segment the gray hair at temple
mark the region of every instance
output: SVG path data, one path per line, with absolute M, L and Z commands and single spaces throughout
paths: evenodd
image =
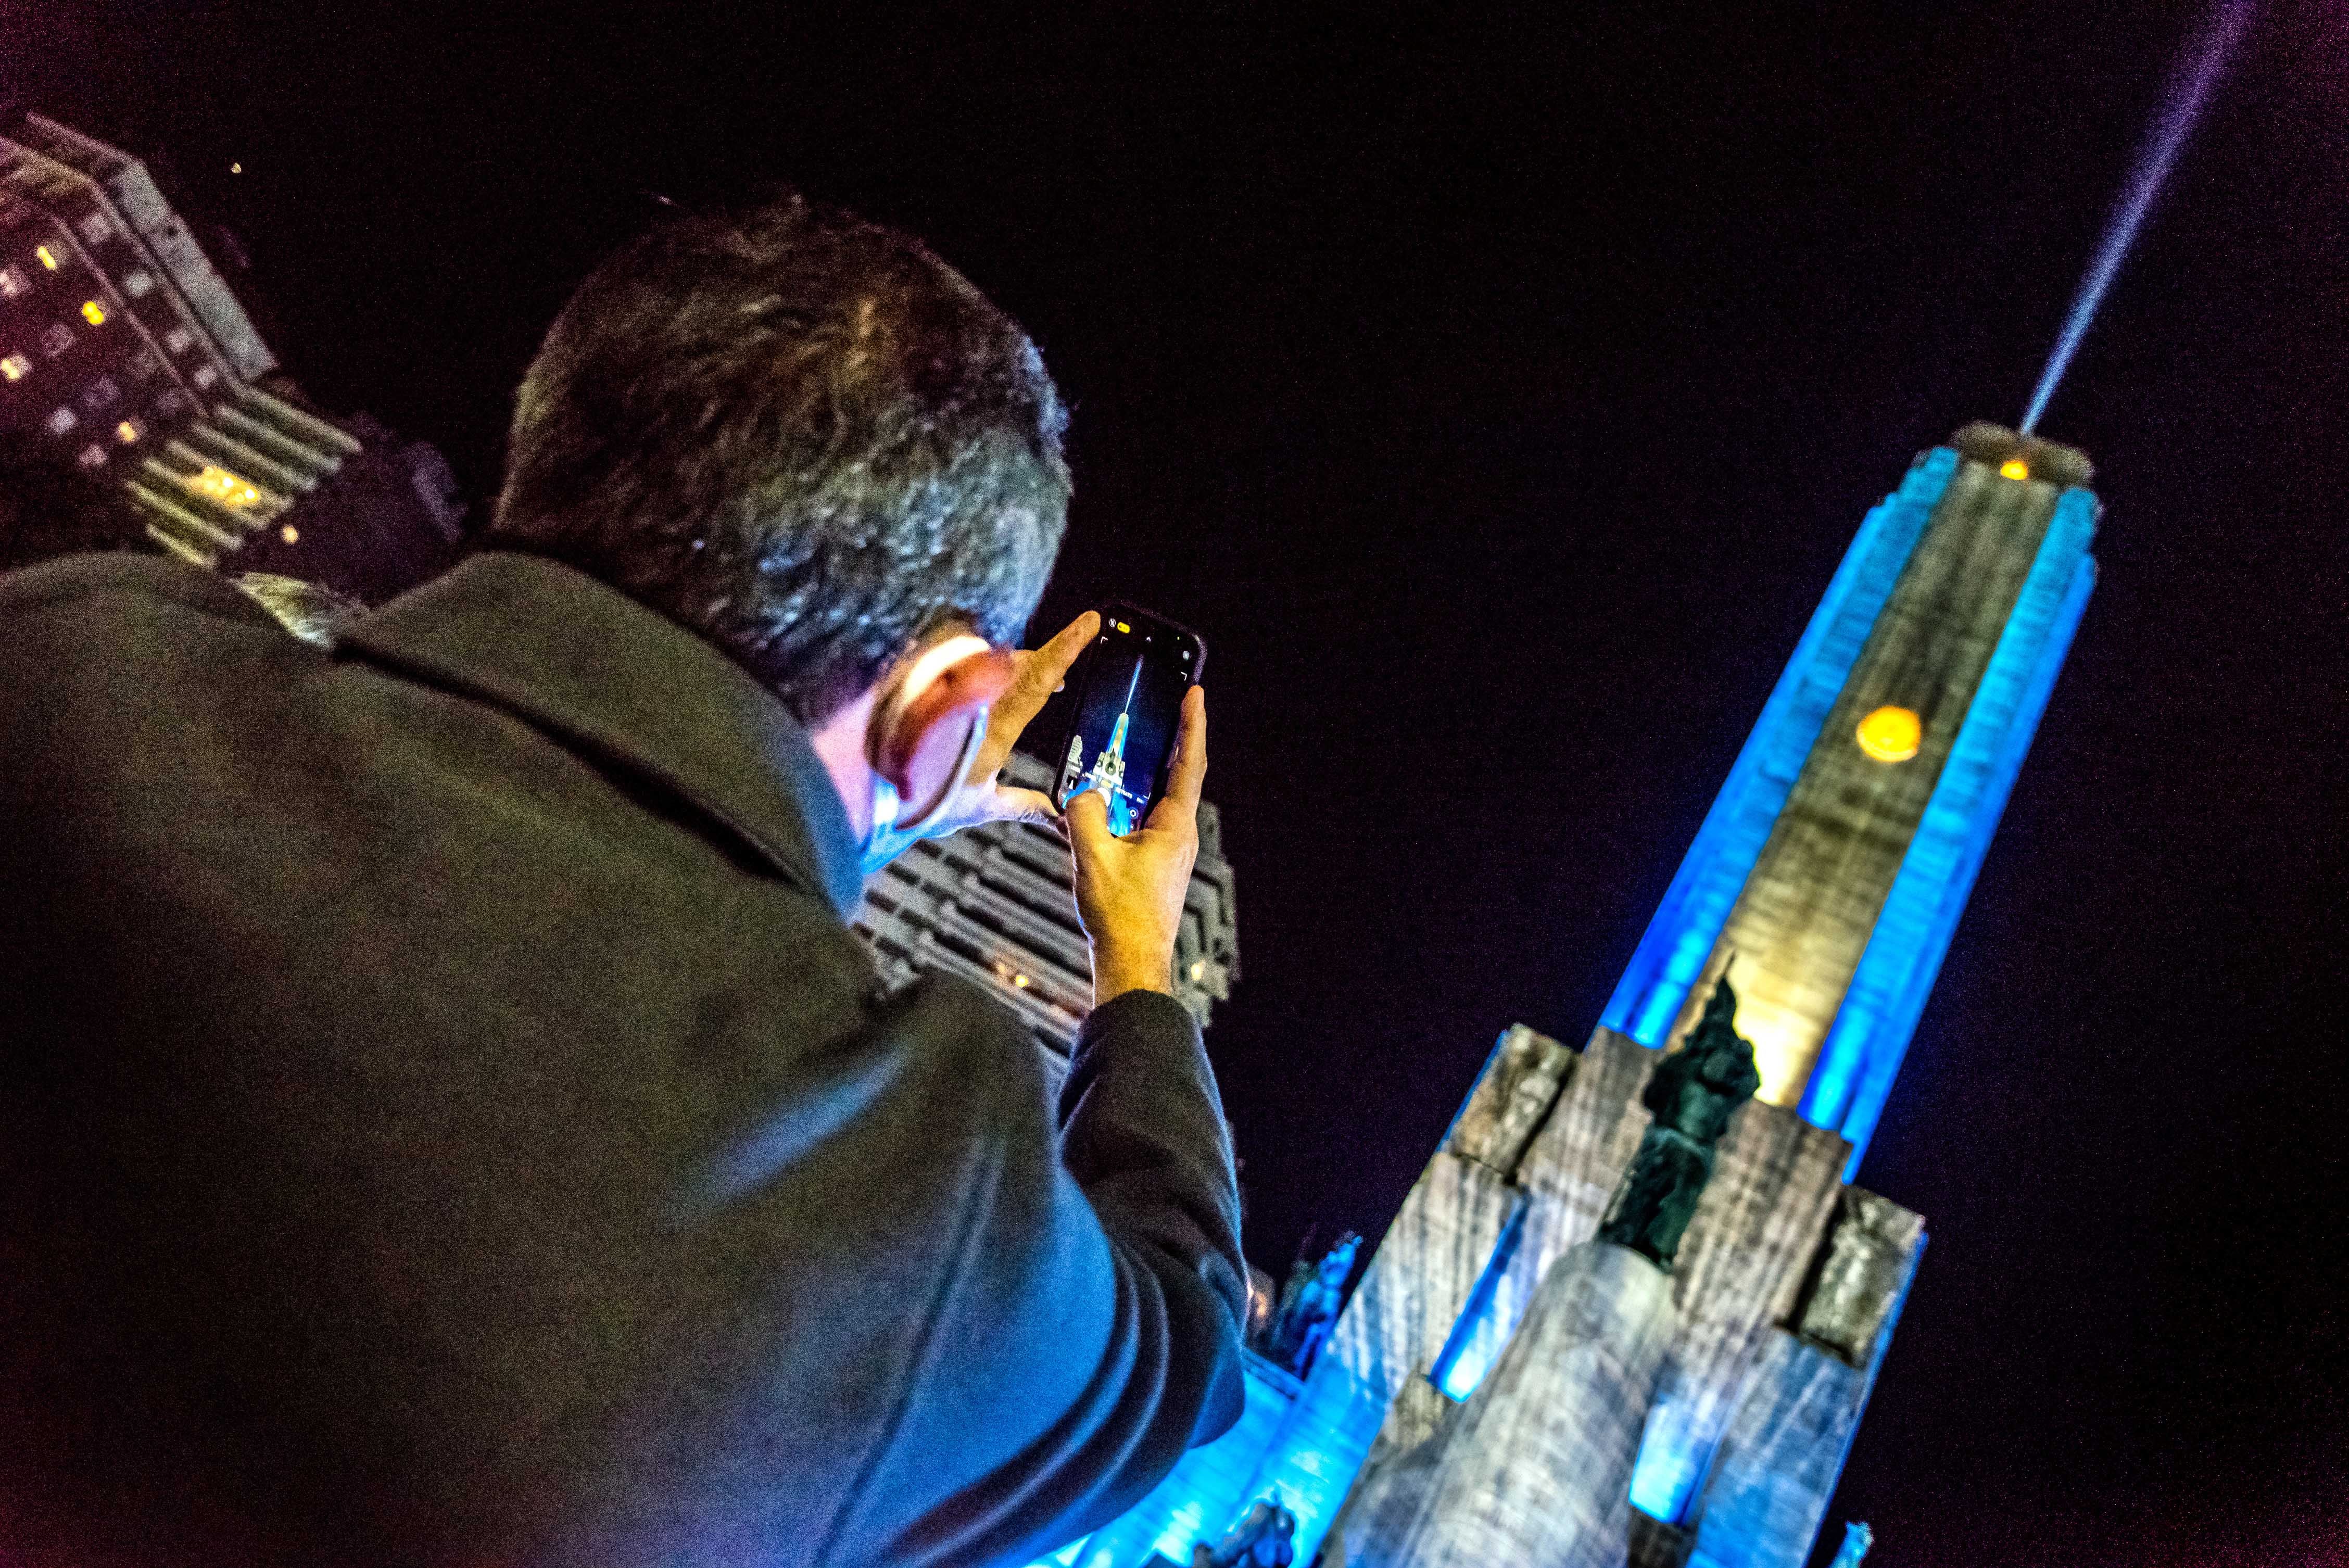
M 677 216 L 624 248 L 592 273 L 559 315 L 520 388 L 510 435 L 507 479 L 481 546 L 526 552 L 572 564 L 712 641 L 778 694 L 803 722 L 819 723 L 867 686 L 919 635 L 955 618 L 1002 645 L 1015 644 L 1040 598 L 1064 531 L 1071 483 L 1061 449 L 1066 413 L 1033 343 L 977 289 L 914 238 L 787 193 L 737 211 Z

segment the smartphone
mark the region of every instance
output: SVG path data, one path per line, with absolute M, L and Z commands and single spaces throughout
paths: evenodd
M 1099 790 L 1107 804 L 1110 830 L 1123 837 L 1142 826 L 1168 785 L 1184 696 L 1202 674 L 1206 651 L 1200 635 L 1172 621 L 1125 603 L 1103 607 L 1100 634 L 1071 672 L 1069 687 L 1073 698 L 1069 733 L 1062 745 L 1053 799 L 1061 807 L 1087 789 Z

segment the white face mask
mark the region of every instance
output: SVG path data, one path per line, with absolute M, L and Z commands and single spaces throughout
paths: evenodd
M 913 841 L 913 835 L 899 836 L 895 831 L 895 818 L 902 803 L 895 785 L 876 772 L 874 776 L 870 825 L 859 846 L 862 876 L 868 878 L 883 869 Z

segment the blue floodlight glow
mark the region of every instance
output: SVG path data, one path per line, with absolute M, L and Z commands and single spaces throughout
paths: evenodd
M 1456 1402 L 1465 1401 L 1475 1391 L 1516 1328 L 1516 1322 L 1495 1323 L 1495 1289 L 1509 1269 L 1522 1236 L 1525 1210 L 1521 1204 L 1509 1220 L 1428 1377 L 1444 1395 Z
M 1653 1518 L 1675 1524 L 1703 1478 L 1710 1461 L 1710 1449 L 1702 1456 L 1683 1446 L 1643 1441 L 1638 1455 L 1630 1489 L 1631 1504 Z
M 1870 511 L 1832 580 L 1599 1020 L 1651 1048 L 1663 1043 L 1747 879 L 1830 710 L 1911 552 L 1960 465 L 1957 451 L 1939 447 L 1920 457 L 1897 491 Z

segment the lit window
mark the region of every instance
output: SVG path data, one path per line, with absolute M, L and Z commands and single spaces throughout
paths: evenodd
M 154 281 L 151 274 L 142 268 L 132 272 L 122 278 L 121 284 L 124 292 L 133 299 L 144 297 L 152 289 Z
M 168 417 L 179 414 L 188 407 L 190 401 L 186 394 L 176 387 L 166 389 L 155 399 L 154 407 L 159 414 Z
M 81 308 L 81 315 L 88 323 L 94 326 L 104 325 L 108 318 L 108 315 L 104 307 L 96 300 L 85 301 Z
M 17 298 L 30 291 L 30 281 L 20 269 L 12 265 L 0 265 L 0 298 Z
M 62 323 L 52 325 L 43 332 L 40 343 L 45 354 L 49 357 L 54 358 L 63 354 L 71 346 L 74 340 L 71 331 Z
M 1882 707 L 1867 716 L 1857 727 L 1856 737 L 1863 752 L 1876 761 L 1889 764 L 1906 761 L 1918 754 L 1921 740 L 1921 723 L 1916 713 L 1902 707 Z
M 84 407 L 92 413 L 102 411 L 119 400 L 120 393 L 119 387 L 110 377 L 101 376 L 94 380 L 81 397 Z
M 46 420 L 47 428 L 54 435 L 63 436 L 74 429 L 78 423 L 78 419 L 70 407 L 59 407 Z
M 209 388 L 218 380 L 218 371 L 213 366 L 207 364 L 198 366 L 193 372 L 190 379 L 200 388 Z
M 104 466 L 108 459 L 108 453 L 101 444 L 93 443 L 84 447 L 78 455 L 78 460 L 82 469 L 92 469 Z
M 2000 472 L 2003 478 L 2013 480 L 2026 480 L 2032 476 L 2028 462 L 2019 458 L 2007 460 L 2002 464 Z
M 124 419 L 117 425 L 115 432 L 119 439 L 125 444 L 132 444 L 140 439 L 145 428 L 140 422 L 133 419 Z
M 175 355 L 185 351 L 193 341 L 191 334 L 183 326 L 174 326 L 166 332 L 163 338 L 164 346 L 168 352 Z
M 49 245 L 36 245 L 34 255 L 45 270 L 54 272 L 58 270 L 60 263 L 57 254 Z
M 21 354 L 12 354 L 0 358 L 0 377 L 12 383 L 24 379 L 31 371 L 32 364 L 28 357 Z
M 102 211 L 93 211 L 83 218 L 78 226 L 85 240 L 93 244 L 102 242 L 111 236 L 114 232 L 108 216 Z
M 213 465 L 207 465 L 201 472 L 185 481 L 190 488 L 226 506 L 239 508 L 254 505 L 259 499 L 260 493 L 256 487 L 238 475 Z
M 150 350 L 142 348 L 129 360 L 127 366 L 128 372 L 135 378 L 142 382 L 150 379 L 162 369 L 162 361 Z

